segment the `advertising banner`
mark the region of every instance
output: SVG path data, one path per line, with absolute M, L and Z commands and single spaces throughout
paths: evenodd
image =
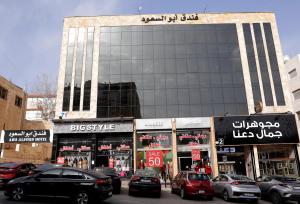
M 299 142 L 299 138 L 296 125 L 295 116 L 292 114 L 274 114 L 270 115 L 261 115 L 239 116 L 235 116 L 215 117 L 214 121 L 215 127 L 216 145 L 239 145 L 260 144 L 297 143 Z
M 162 167 L 163 165 L 163 152 L 160 150 L 149 150 L 151 151 L 146 151 L 146 166 L 149 167 Z
M 201 154 L 200 150 L 194 149 L 192 151 L 192 160 L 195 161 L 200 161 L 201 160 L 201 156 L 200 152 Z

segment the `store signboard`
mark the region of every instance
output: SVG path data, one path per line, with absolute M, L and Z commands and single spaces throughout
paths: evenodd
M 192 118 L 176 118 L 176 128 L 179 129 L 186 129 L 209 128 L 211 127 L 211 121 L 210 117 L 194 117 Z
M 176 133 L 177 141 L 177 145 L 198 146 L 199 145 L 205 144 L 209 144 L 210 133 L 209 130 L 190 130 L 188 131 L 179 131 Z
M 152 149 L 167 148 L 171 148 L 171 133 L 169 132 L 156 132 L 154 133 L 137 133 L 137 148 L 140 149 L 140 148 L 147 149 Z
M 262 115 L 240 116 L 235 116 L 215 117 L 214 122 L 215 127 L 216 145 L 237 145 L 262 144 L 295 143 L 299 143 L 299 138 L 294 114 L 273 114 L 271 115 Z
M 168 129 L 172 129 L 172 123 L 171 118 L 167 118 L 169 119 L 137 119 L 135 120 L 136 124 L 136 130 L 151 130 Z
M 98 123 L 92 122 L 94 123 L 56 123 L 54 126 L 54 132 L 55 134 L 66 133 L 93 133 L 112 132 L 133 132 L 133 124 L 131 123 Z
M 50 131 L 48 130 L 5 130 L 4 133 L 4 143 L 49 143 L 50 141 Z
M 162 167 L 163 165 L 163 152 L 160 150 L 150 150 L 146 151 L 146 166 L 149 167 Z
M 200 161 L 201 160 L 201 156 L 200 152 L 201 154 L 200 150 L 194 149 L 192 151 L 192 160 L 195 161 Z

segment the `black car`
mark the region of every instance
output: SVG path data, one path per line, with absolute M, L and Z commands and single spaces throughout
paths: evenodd
M 99 172 L 102 173 L 107 176 L 110 176 L 112 180 L 113 192 L 114 193 L 119 194 L 121 191 L 121 179 L 117 174 L 114 168 L 104 167 L 96 167 L 95 169 L 94 167 L 94 172 L 97 173 Z
M 9 162 L 5 163 L 1 163 L 0 166 L 0 188 L 3 189 L 7 182 L 8 182 L 13 179 L 20 177 L 29 175 L 29 172 L 36 168 L 36 167 L 34 164 L 30 163 L 22 163 Z
M 37 167 L 36 168 L 31 170 L 29 173 L 29 175 L 36 174 L 50 169 L 62 167 L 64 166 L 63 164 L 49 163 L 45 163 L 43 164 L 37 165 Z
M 149 193 L 153 194 L 157 197 L 160 197 L 161 195 L 161 186 L 160 179 L 156 171 L 148 169 L 144 169 L 146 170 L 136 170 L 135 174 L 132 177 L 129 183 L 129 195 L 133 195 L 137 193 Z
M 5 190 L 4 194 L 10 198 L 17 201 L 21 200 L 25 197 L 29 196 L 52 197 L 62 197 L 69 198 L 73 200 L 79 204 L 86 204 L 91 202 L 89 201 L 104 200 L 112 196 L 112 188 L 111 181 L 110 177 L 106 176 L 102 174 L 95 174 L 77 169 L 73 168 L 62 167 L 48 170 L 34 175 L 23 177 L 12 180 L 5 185 Z

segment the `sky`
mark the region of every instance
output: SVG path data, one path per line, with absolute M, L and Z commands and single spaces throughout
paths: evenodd
M 47 75 L 56 87 L 58 73 L 63 26 L 63 18 L 67 16 L 86 16 L 109 15 L 119 15 L 138 14 L 139 7 L 141 7 L 141 14 L 180 13 L 190 13 L 213 12 L 251 12 L 262 11 L 275 12 L 283 51 L 284 55 L 294 56 L 300 52 L 300 0 L 0 0 L 0 75 L 1 75 L 31 93 L 38 84 L 36 82 L 39 76 L 43 75 Z

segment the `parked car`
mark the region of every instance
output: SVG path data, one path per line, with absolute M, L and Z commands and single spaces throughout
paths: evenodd
M 296 178 L 281 176 L 264 176 L 262 177 L 258 177 L 256 181 L 261 191 L 262 195 L 263 198 L 267 198 L 271 200 L 274 204 L 280 204 L 285 202 L 286 201 L 296 201 L 300 204 L 300 180 Z
M 225 201 L 230 201 L 228 200 L 235 199 L 248 200 L 256 203 L 261 196 L 261 192 L 259 188 L 253 180 L 244 176 L 240 175 L 224 174 L 225 175 L 220 175 L 212 180 L 213 182 L 213 187 L 216 195 L 221 196 L 222 196 Z
M 35 196 L 44 197 L 62 197 L 69 198 L 75 201 L 75 203 L 82 204 L 86 204 L 92 201 L 104 200 L 112 196 L 112 188 L 111 181 L 110 177 L 104 175 L 99 173 L 95 174 L 78 169 L 65 167 L 51 169 L 40 173 L 38 173 L 30 176 L 14 179 L 7 183 L 4 194 L 10 198 L 17 201 L 21 200 L 25 197 Z
M 29 173 L 29 175 L 35 174 L 38 173 L 54 168 L 63 167 L 63 164 L 50 163 L 47 163 L 38 165 L 37 166 L 36 168 L 31 170 Z
M 112 181 L 113 191 L 113 193 L 115 193 L 119 194 L 121 191 L 121 179 L 117 174 L 115 169 L 114 168 L 104 167 L 97 167 L 92 170 L 97 173 L 98 172 L 102 173 L 107 176 L 111 177 Z
M 35 169 L 36 167 L 34 164 L 30 163 L 22 163 L 9 162 L 5 163 L 1 163 L 0 166 L 0 188 L 2 188 L 11 180 L 18 177 L 27 176 L 31 170 Z
M 171 192 L 174 193 L 180 193 L 181 198 L 184 199 L 189 196 L 198 196 L 205 197 L 210 200 L 212 200 L 214 195 L 214 191 L 212 185 L 212 184 L 209 178 L 206 174 L 193 172 L 179 172 L 171 183 Z
M 136 170 L 135 174 L 132 177 L 129 183 L 129 195 L 133 195 L 137 193 L 149 193 L 153 194 L 157 197 L 160 197 L 161 195 L 161 186 L 160 179 L 157 172 L 154 170 L 149 169 L 146 169 L 142 170 Z

